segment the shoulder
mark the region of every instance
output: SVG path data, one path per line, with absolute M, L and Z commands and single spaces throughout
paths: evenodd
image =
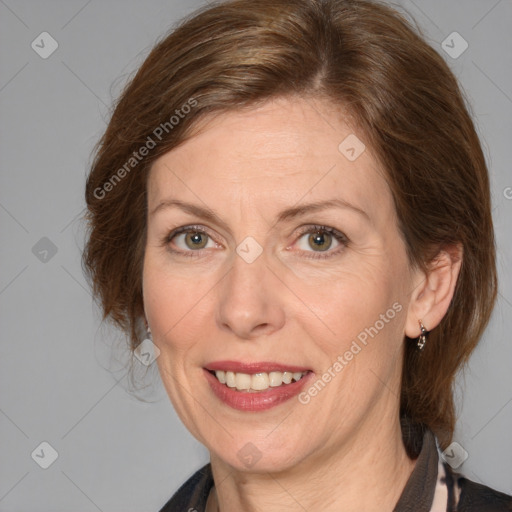
M 197 512 L 201 512 L 205 510 L 206 503 L 210 490 L 213 485 L 213 478 L 210 464 L 206 464 L 189 478 L 175 493 L 165 505 L 161 508 L 159 512 L 173 512 L 180 510 L 186 512 L 191 509 Z
M 468 479 L 462 475 L 453 471 L 449 465 L 444 463 L 446 483 L 448 490 L 448 494 L 449 510 L 456 510 L 459 512 L 501 512 L 512 511 L 512 496 L 503 493 L 482 484 L 477 483 Z

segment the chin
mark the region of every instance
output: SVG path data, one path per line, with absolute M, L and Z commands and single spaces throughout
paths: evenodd
M 276 473 L 288 470 L 296 465 L 307 456 L 306 449 L 310 453 L 312 444 L 310 439 L 304 439 L 300 441 L 284 429 L 278 433 L 267 428 L 257 431 L 253 430 L 244 434 L 239 432 L 235 437 L 225 436 L 222 442 L 207 443 L 213 459 L 217 457 L 237 471 L 255 473 Z M 306 431 L 303 425 L 302 432 Z

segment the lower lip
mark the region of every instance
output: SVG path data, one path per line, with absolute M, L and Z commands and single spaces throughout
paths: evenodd
M 236 388 L 231 388 L 219 382 L 217 378 L 212 374 L 208 370 L 204 369 L 205 375 L 210 386 L 214 394 L 225 404 L 235 409 L 243 411 L 260 411 L 267 410 L 280 404 L 292 398 L 300 393 L 306 382 L 314 374 L 310 372 L 303 376 L 299 381 L 277 387 L 271 387 L 264 391 L 252 392 L 237 391 Z

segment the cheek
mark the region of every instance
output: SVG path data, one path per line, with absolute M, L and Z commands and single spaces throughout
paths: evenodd
M 192 367 L 187 363 L 196 360 L 201 351 L 200 339 L 204 339 L 204 326 L 201 320 L 212 316 L 206 314 L 207 301 L 203 300 L 212 286 L 207 279 L 194 280 L 175 269 L 171 270 L 163 257 L 156 251 L 146 253 L 143 272 L 143 298 L 147 319 L 151 327 L 153 341 L 160 351 L 160 355 L 156 360 L 163 384 L 177 413 L 189 431 L 203 443 L 205 443 L 196 425 L 208 422 L 204 410 L 198 405 L 204 400 L 192 397 L 195 393 L 193 386 L 194 380 L 198 378 L 199 369 Z
M 350 422 L 360 417 L 381 394 L 388 384 L 390 389 L 395 389 L 399 375 L 403 327 L 406 307 L 401 283 L 394 277 L 395 269 L 382 259 L 382 265 L 365 265 L 359 260 L 357 267 L 350 272 L 347 265 L 344 271 L 332 276 L 329 280 L 319 281 L 314 285 L 303 280 L 297 286 L 297 295 L 304 297 L 310 308 L 316 314 L 302 315 L 302 330 L 307 331 L 316 345 L 310 348 L 322 363 L 319 379 L 325 374 L 329 380 L 326 393 L 317 402 L 317 407 L 330 408 L 338 412 L 332 415 L 335 421 Z M 311 391 L 316 397 L 316 391 L 310 388 L 307 392 Z
M 388 332 L 392 321 L 397 317 L 397 310 L 402 308 L 393 304 L 400 302 L 402 295 L 400 291 L 401 286 L 398 280 L 393 277 L 393 268 L 383 259 L 371 261 L 355 258 L 342 264 L 338 270 L 328 273 L 320 273 L 289 277 L 296 282 L 289 283 L 290 289 L 294 290 L 301 303 L 295 298 L 294 302 L 298 304 L 297 311 L 302 310 L 301 319 L 308 321 L 311 331 L 315 327 L 318 334 L 317 339 L 321 339 L 327 350 L 339 350 L 356 338 L 362 333 L 361 337 L 376 324 L 379 331 Z M 384 314 L 384 321 L 380 318 Z M 309 315 L 305 314 L 308 309 Z
M 165 350 L 180 351 L 190 345 L 190 339 L 193 339 L 192 333 L 199 328 L 200 320 L 205 314 L 208 293 L 214 284 L 211 276 L 207 272 L 201 273 L 201 278 L 188 276 L 186 272 L 180 272 L 178 267 L 171 268 L 159 254 L 153 255 L 149 250 L 144 263 L 143 280 L 143 293 L 144 305 L 148 321 L 153 332 L 153 338 L 157 344 L 163 344 Z

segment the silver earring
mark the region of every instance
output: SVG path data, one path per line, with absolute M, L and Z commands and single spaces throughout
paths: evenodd
M 148 321 L 144 318 L 144 325 L 146 329 L 146 334 L 144 339 L 148 339 L 148 340 L 152 341 L 152 336 Z
M 146 334 L 145 339 L 140 342 L 138 346 L 134 350 L 134 355 L 140 362 L 146 366 L 151 365 L 154 361 L 160 354 L 159 348 L 155 346 L 153 342 L 151 331 L 148 324 L 145 322 L 146 330 Z
M 420 330 L 421 331 L 420 335 L 417 340 L 417 347 L 419 351 L 422 351 L 425 345 L 428 332 L 424 326 L 421 320 L 419 320 Z

